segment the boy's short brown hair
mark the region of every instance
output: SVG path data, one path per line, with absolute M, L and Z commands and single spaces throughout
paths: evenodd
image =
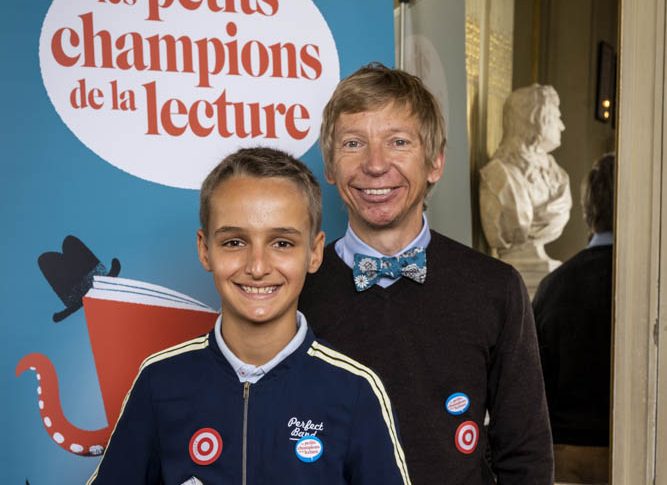
M 311 227 L 310 236 L 312 242 L 320 231 L 322 215 L 321 190 L 318 182 L 310 170 L 306 165 L 290 155 L 280 150 L 263 147 L 241 149 L 227 156 L 211 171 L 202 184 L 200 195 L 200 207 L 199 214 L 201 227 L 205 236 L 208 236 L 208 225 L 210 213 L 210 200 L 214 191 L 221 183 L 234 176 L 246 176 L 262 178 L 277 177 L 285 178 L 292 181 L 303 191 L 308 203 L 308 210 Z

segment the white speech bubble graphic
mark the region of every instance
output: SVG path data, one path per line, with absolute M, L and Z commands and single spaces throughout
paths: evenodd
M 259 145 L 280 148 L 298 157 L 304 154 L 318 138 L 322 109 L 339 80 L 339 60 L 335 43 L 327 23 L 312 0 L 53 0 L 46 16 L 40 38 L 40 63 L 45 89 L 62 120 L 83 143 L 107 162 L 139 178 L 178 188 L 198 188 L 208 172 L 221 158 L 239 148 Z

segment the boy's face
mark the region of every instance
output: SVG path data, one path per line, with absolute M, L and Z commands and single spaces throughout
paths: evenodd
M 198 230 L 198 249 L 200 261 L 206 270 L 212 272 L 217 290 L 220 294 L 225 322 L 232 320 L 239 323 L 268 323 L 295 319 L 299 295 L 303 286 L 306 274 L 317 271 L 322 260 L 324 233 L 320 232 L 312 241 L 307 198 L 300 188 L 289 179 L 277 177 L 263 178 L 244 176 L 234 176 L 221 183 L 214 191 L 210 201 L 209 235 Z

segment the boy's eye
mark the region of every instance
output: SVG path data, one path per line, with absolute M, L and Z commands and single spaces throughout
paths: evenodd
M 239 239 L 229 239 L 231 240 L 226 240 L 222 241 L 221 246 L 228 248 L 236 248 L 244 246 L 245 242 Z
M 274 242 L 273 246 L 280 249 L 284 249 L 293 247 L 294 245 L 291 241 L 283 240 L 278 240 Z

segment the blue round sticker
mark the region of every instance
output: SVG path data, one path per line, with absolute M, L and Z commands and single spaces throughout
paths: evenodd
M 322 456 L 323 450 L 323 445 L 320 439 L 315 436 L 305 436 L 298 440 L 295 446 L 295 452 L 297 456 L 302 462 L 309 463 L 315 462 Z
M 465 393 L 457 392 L 450 395 L 447 399 L 445 405 L 447 412 L 453 415 L 460 415 L 464 413 L 469 409 L 470 405 L 470 399 Z

